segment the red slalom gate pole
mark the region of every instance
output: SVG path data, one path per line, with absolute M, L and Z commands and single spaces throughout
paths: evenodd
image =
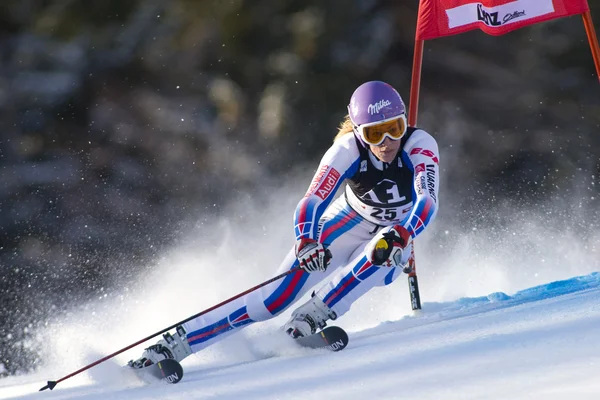
M 600 48 L 597 36 L 596 35 L 590 11 L 589 10 L 581 15 L 582 17 L 588 41 L 592 55 L 596 70 L 598 79 L 600 80 Z
M 301 270 L 301 267 L 295 267 L 286 272 L 272 278 L 230 298 L 216 305 L 194 315 L 184 320 L 170 326 L 162 330 L 144 338 L 121 349 L 92 363 L 55 381 L 48 381 L 46 386 L 45 386 L 38 390 L 41 391 L 48 389 L 52 390 L 57 384 L 65 380 L 91 368 L 115 356 L 140 344 L 189 321 L 205 314 L 234 300 L 269 284 L 279 279 L 297 271 Z
M 424 42 L 423 40 L 415 40 L 412 74 L 409 102 L 408 125 L 411 126 L 416 126 L 417 120 L 420 89 L 422 65 Z
M 415 42 L 411 83 L 409 103 L 408 126 L 416 126 L 417 122 L 422 67 L 422 63 L 424 46 L 424 41 L 416 38 Z M 412 270 L 408 275 L 408 283 L 411 307 L 413 311 L 421 310 L 421 302 L 416 270 L 416 263 L 414 253 L 414 241 L 410 261 L 412 264 Z

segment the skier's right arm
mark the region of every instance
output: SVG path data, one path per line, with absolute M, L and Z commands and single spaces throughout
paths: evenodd
M 353 134 L 350 133 L 335 141 L 322 158 L 318 168 L 304 197 L 298 203 L 294 216 L 295 235 L 297 240 L 306 239 L 318 240 L 318 223 L 320 218 L 325 210 L 333 200 L 338 189 L 345 179 L 354 175 L 358 169 L 360 157 Z
M 296 238 L 296 254 L 301 267 L 310 272 L 325 270 L 332 254 L 319 241 L 318 222 L 324 211 L 334 198 L 339 187 L 345 179 L 357 172 L 360 157 L 353 134 L 349 134 L 335 141 L 324 155 L 305 195 L 298 204 L 294 216 L 294 222 Z

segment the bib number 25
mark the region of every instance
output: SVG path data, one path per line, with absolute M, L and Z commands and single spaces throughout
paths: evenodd
M 380 220 L 384 220 L 388 221 L 395 220 L 397 216 L 397 211 L 393 208 L 385 208 L 374 207 L 373 210 L 370 215 L 375 218 Z

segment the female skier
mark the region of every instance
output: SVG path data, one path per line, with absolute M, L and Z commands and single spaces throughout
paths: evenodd
M 389 284 L 403 272 L 408 273 L 412 270 L 412 242 L 432 221 L 438 209 L 439 164 L 438 146 L 434 138 L 422 129 L 407 126 L 405 106 L 399 94 L 392 86 L 380 81 L 371 81 L 363 84 L 354 91 L 348 106 L 348 114 L 342 123 L 332 145 L 325 154 L 305 195 L 298 204 L 294 216 L 296 243 L 278 269 L 277 275 L 299 266 L 299 270 L 288 275 L 284 279 L 274 282 L 186 323 L 172 335 L 168 333 L 156 344 L 146 349 L 141 358 L 129 364 L 139 369 L 166 358 L 174 358 L 178 361 L 208 346 L 247 325 L 274 317 L 282 312 L 314 286 L 322 282 L 309 300 L 293 311 L 283 330 L 295 338 L 312 334 L 349 310 L 353 302 L 375 286 Z M 347 182 L 343 195 L 334 200 L 335 194 L 343 182 Z

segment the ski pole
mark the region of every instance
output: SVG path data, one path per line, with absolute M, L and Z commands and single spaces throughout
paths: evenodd
M 298 266 L 253 287 L 226 300 L 218 304 L 196 314 L 184 320 L 170 326 L 162 330 L 144 338 L 92 363 L 55 381 L 48 381 L 46 386 L 42 387 L 39 391 L 42 391 L 48 389 L 52 390 L 57 384 L 111 358 L 161 334 L 176 327 L 205 314 L 238 298 L 256 290 L 292 273 L 293 273 L 302 269 Z

